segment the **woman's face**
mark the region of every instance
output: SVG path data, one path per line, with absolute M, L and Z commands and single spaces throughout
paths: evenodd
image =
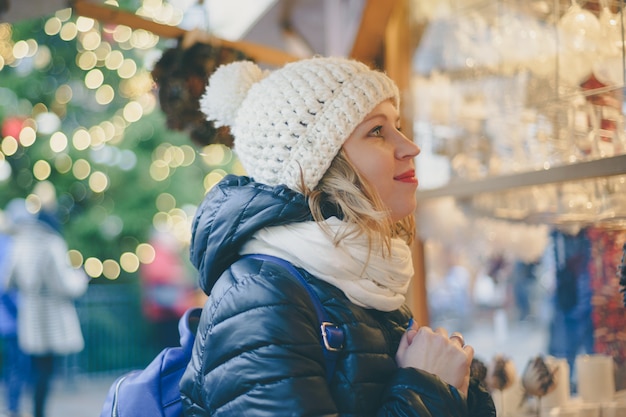
M 399 115 L 397 110 L 389 99 L 379 104 L 355 129 L 342 146 L 346 155 L 362 177 L 375 188 L 386 207 L 390 210 L 393 221 L 397 221 L 413 213 L 416 207 L 415 191 L 419 183 L 415 175 L 414 157 L 420 153 L 420 148 L 399 131 Z

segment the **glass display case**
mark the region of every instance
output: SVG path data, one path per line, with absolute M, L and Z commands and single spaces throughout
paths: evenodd
M 418 200 L 450 196 L 476 212 L 498 218 L 542 224 L 569 223 L 583 224 L 600 222 L 626 228 L 626 132 L 624 122 L 624 2 L 620 0 L 589 1 L 460 0 L 456 1 L 413 1 L 411 15 L 421 36 L 413 55 L 412 91 L 414 103 L 414 136 L 423 149 L 419 165 L 421 185 Z
M 419 178 L 417 228 L 422 244 L 423 271 L 431 325 L 465 330 L 481 356 L 504 350 L 522 366 L 532 354 L 559 354 L 563 344 L 582 343 L 563 334 L 560 320 L 566 315 L 555 302 L 560 293 L 562 264 L 560 243 L 580 240 L 586 243 L 589 257 L 576 284 L 585 289 L 584 314 L 575 320 L 592 322 L 593 350 L 615 358 L 617 389 L 626 390 L 626 323 L 616 271 L 626 236 L 626 200 L 625 51 L 626 4 L 625 0 L 411 0 L 410 14 L 414 44 L 411 55 L 411 115 L 414 138 L 422 150 L 416 163 Z M 453 294 L 473 303 L 470 310 L 461 310 L 459 301 L 449 302 Z M 582 306 L 580 291 L 571 301 Z

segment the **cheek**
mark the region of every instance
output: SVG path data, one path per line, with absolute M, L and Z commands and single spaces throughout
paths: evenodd
M 391 159 L 383 152 L 377 149 L 373 151 L 362 148 L 356 152 L 352 152 L 352 156 L 349 155 L 351 161 L 362 176 L 371 184 L 376 186 L 387 179 L 392 178 L 393 174 L 393 154 Z

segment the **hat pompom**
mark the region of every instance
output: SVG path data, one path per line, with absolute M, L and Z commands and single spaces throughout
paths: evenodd
M 208 121 L 213 121 L 216 127 L 223 126 L 232 126 L 235 121 L 237 113 L 240 107 L 247 95 L 250 88 L 256 83 L 266 77 L 267 73 L 254 63 L 250 61 L 237 61 L 219 67 L 209 79 L 208 85 L 203 96 L 200 98 L 200 109 L 206 116 Z

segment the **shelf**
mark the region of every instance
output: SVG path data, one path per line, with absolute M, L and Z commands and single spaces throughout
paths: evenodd
M 617 156 L 550 168 L 546 170 L 534 171 L 508 175 L 496 176 L 476 181 L 455 181 L 445 186 L 427 190 L 417 191 L 417 201 L 449 196 L 462 199 L 471 197 L 477 194 L 503 191 L 515 188 L 552 183 L 557 183 L 617 175 L 626 174 L 626 155 Z

